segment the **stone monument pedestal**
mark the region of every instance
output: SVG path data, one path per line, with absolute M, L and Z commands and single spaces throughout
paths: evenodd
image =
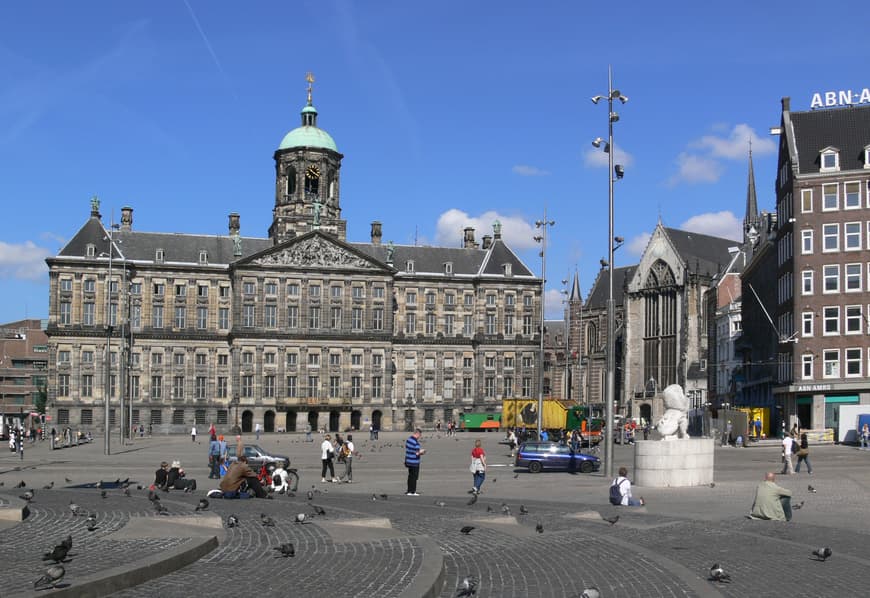
M 641 486 L 661 488 L 666 487 L 687 487 L 705 485 L 713 482 L 714 468 L 714 440 L 710 438 L 690 438 L 686 439 L 637 441 L 635 445 L 635 462 L 633 483 Z

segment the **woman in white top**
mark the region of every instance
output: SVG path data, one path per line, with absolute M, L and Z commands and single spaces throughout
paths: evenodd
M 331 481 L 336 483 L 339 481 L 335 476 L 333 461 L 334 457 L 334 447 L 331 441 L 331 437 L 327 434 L 324 438 L 324 440 L 321 445 L 322 477 L 321 483 L 326 483 L 327 481 L 326 477 L 327 469 L 329 470 Z

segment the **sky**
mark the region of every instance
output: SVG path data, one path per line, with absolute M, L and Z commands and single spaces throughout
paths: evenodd
M 809 110 L 814 92 L 870 87 L 870 55 L 859 23 L 867 23 L 870 5 L 846 0 L 830 11 L 816 2 L 636 3 L 440 1 L 436 2 L 313 0 L 245 3 L 211 0 L 40 2 L 9 4 L 0 23 L 0 191 L 4 215 L 0 228 L 0 322 L 48 317 L 47 257 L 56 254 L 88 219 L 91 195 L 99 196 L 104 223 L 118 222 L 122 206 L 134 207 L 134 230 L 226 235 L 228 213 L 240 212 L 242 235 L 266 237 L 274 201 L 274 153 L 285 133 L 298 126 L 306 97 L 305 73 L 312 71 L 319 126 L 331 134 L 342 154 L 341 199 L 349 242 L 368 242 L 371 221 L 382 221 L 384 243 L 459 246 L 463 227 L 475 226 L 478 241 L 501 220 L 505 240 L 538 276 L 542 266 L 535 221 L 547 220 L 546 280 L 548 317 L 560 317 L 563 282 L 578 272 L 584 297 L 592 286 L 608 249 L 608 156 L 590 144 L 595 137 L 607 137 L 607 106 L 589 99 L 607 93 L 609 65 L 615 86 L 629 101 L 615 104 L 614 159 L 624 165 L 625 177 L 614 184 L 615 234 L 626 240 L 615 256 L 616 266 L 635 264 L 658 220 L 666 226 L 738 239 L 745 208 L 750 139 L 760 208 L 773 211 L 777 140 L 768 131 L 780 123 L 782 96 L 791 96 L 792 111 Z

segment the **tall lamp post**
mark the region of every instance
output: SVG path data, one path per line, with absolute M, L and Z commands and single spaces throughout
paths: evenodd
M 565 341 L 565 361 L 564 384 L 565 392 L 563 396 L 564 400 L 571 400 L 571 364 L 570 341 L 571 319 L 571 297 L 569 288 L 567 287 L 569 280 L 564 278 L 562 282 L 565 287 L 561 292 L 565 296 L 566 314 Z
M 104 395 L 104 431 L 105 435 L 104 446 L 104 455 L 111 455 L 110 438 L 110 411 L 111 377 L 112 365 L 111 360 L 112 338 L 114 325 L 111 308 L 112 290 L 113 258 L 115 250 L 114 235 L 119 225 L 112 223 L 109 228 L 105 240 L 109 241 L 108 258 L 108 273 L 105 286 L 106 298 L 105 313 L 104 318 L 106 325 L 105 374 Z
M 607 338 L 606 353 L 606 373 L 605 416 L 606 420 L 605 441 L 605 465 L 607 478 L 614 476 L 613 450 L 615 383 L 615 329 L 613 264 L 614 260 L 614 251 L 621 242 L 617 241 L 614 235 L 614 180 L 624 177 L 624 167 L 614 162 L 613 123 L 619 121 L 619 116 L 613 109 L 613 100 L 618 100 L 623 104 L 629 100 L 617 89 L 613 88 L 611 67 L 608 66 L 608 91 L 606 95 L 598 95 L 591 98 L 593 104 L 598 104 L 601 100 L 606 99 L 608 108 L 608 140 L 604 150 L 608 155 L 608 262 Z M 595 147 L 600 147 L 603 140 L 599 137 L 592 142 Z
M 547 231 L 548 227 L 552 227 L 557 223 L 553 220 L 547 220 L 546 211 L 545 207 L 543 219 L 535 222 L 535 227 L 541 229 L 541 234 L 533 237 L 534 241 L 541 243 L 541 249 L 540 254 L 542 265 L 540 324 L 539 338 L 540 338 L 539 355 L 538 394 L 537 433 L 539 439 L 541 438 L 543 413 L 544 377 L 544 361 L 545 357 L 544 344 L 546 280 L 546 263 Z

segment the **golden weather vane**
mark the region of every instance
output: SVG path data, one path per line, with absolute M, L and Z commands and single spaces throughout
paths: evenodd
M 308 105 L 312 105 L 312 85 L 315 80 L 314 76 L 311 72 L 307 72 L 305 78 L 308 83 L 307 94 L 307 101 Z

